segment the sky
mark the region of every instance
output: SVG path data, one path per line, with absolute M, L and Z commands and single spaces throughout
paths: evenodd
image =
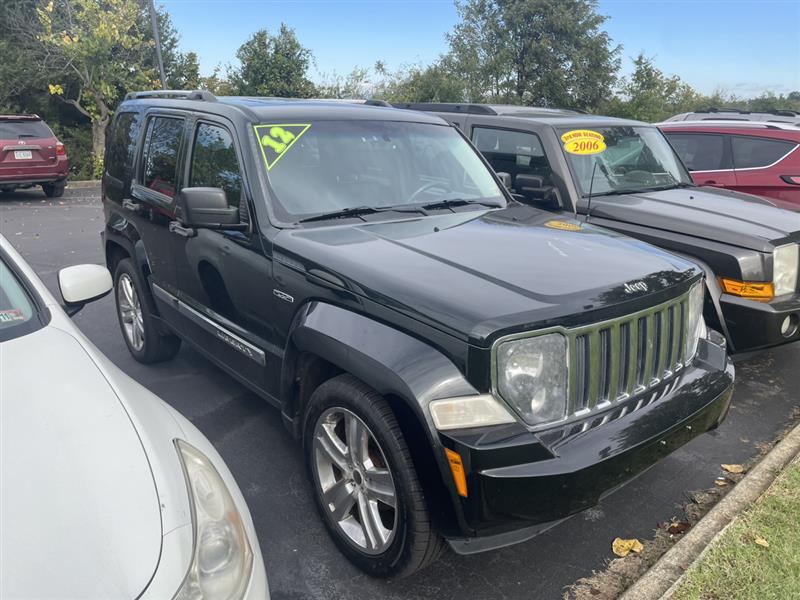
M 259 28 L 276 31 L 282 21 L 294 28 L 301 43 L 312 51 L 316 60 L 311 79 L 320 82 L 337 73 L 344 76 L 355 67 L 372 67 L 377 60 L 383 60 L 391 70 L 410 64 L 428 64 L 448 49 L 445 37 L 459 19 L 452 0 L 157 0 L 167 8 L 181 37 L 181 50 L 198 52 L 202 74 L 209 75 L 216 65 L 235 64 L 235 50 Z M 669 75 L 676 74 L 703 94 L 719 90 L 742 97 L 756 96 L 767 90 L 781 94 L 800 89 L 800 0 L 599 0 L 599 12 L 610 17 L 604 26 L 616 44 L 622 44 L 623 74 L 631 71 L 631 59 L 641 52 L 654 58 L 656 66 Z

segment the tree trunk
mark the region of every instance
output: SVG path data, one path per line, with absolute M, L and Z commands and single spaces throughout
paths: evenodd
M 92 119 L 92 165 L 93 177 L 97 179 L 102 178 L 104 153 L 106 140 L 106 129 L 108 122 L 108 118 L 103 119 Z

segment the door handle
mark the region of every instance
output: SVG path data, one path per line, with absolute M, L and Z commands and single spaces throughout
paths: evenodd
M 169 224 L 169 231 L 183 237 L 190 238 L 196 235 L 195 229 L 185 227 L 177 221 L 171 221 Z
M 129 199 L 122 199 L 122 208 L 128 210 L 132 212 L 137 213 L 141 212 L 143 208 L 142 205 Z
M 719 183 L 713 180 L 708 180 L 703 183 L 703 185 L 708 186 L 715 187 L 724 188 L 727 186 L 723 183 Z

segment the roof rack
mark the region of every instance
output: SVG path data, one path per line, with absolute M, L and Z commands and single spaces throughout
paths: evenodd
M 0 120 L 10 120 L 27 121 L 31 121 L 42 120 L 40 116 L 36 114 L 32 114 L 18 115 L 8 114 L 10 115 L 0 115 Z
M 709 107 L 704 109 L 700 109 L 694 112 L 701 113 L 715 113 L 726 112 L 742 114 L 750 114 L 750 111 L 742 110 L 737 108 L 729 107 Z
M 751 128 L 776 129 L 790 131 L 796 131 L 800 128 L 800 124 L 777 121 L 762 121 L 742 120 L 720 119 L 707 119 L 703 120 L 669 121 L 654 124 L 659 127 L 664 126 L 668 128 L 680 128 L 686 126 L 714 126 L 738 128 Z
M 791 110 L 785 109 L 771 109 L 763 112 L 767 113 L 765 114 L 770 114 L 775 116 L 796 117 L 800 116 L 800 113 Z
M 498 115 L 497 111 L 490 107 L 485 105 L 466 103 L 462 104 L 450 103 L 393 103 L 391 106 L 402 109 L 441 112 L 491 115 Z
M 217 97 L 212 93 L 206 90 L 195 90 L 191 91 L 185 90 L 153 90 L 147 91 L 130 92 L 125 96 L 125 100 L 129 100 L 149 98 L 174 99 L 196 100 L 213 102 L 217 101 Z

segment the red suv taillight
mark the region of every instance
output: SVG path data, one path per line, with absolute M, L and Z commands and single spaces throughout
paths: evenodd
M 59 156 L 66 156 L 66 151 L 65 147 L 63 143 L 57 142 L 56 145 L 56 155 Z

